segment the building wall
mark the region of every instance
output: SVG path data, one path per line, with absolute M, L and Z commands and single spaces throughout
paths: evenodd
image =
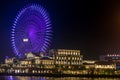
M 95 69 L 116 69 L 116 66 L 114 64 L 108 65 L 101 65 L 103 64 L 100 65 L 96 64 L 95 67 Z
M 13 64 L 14 62 L 14 58 L 8 58 L 10 59 L 5 59 L 5 64 Z
M 100 57 L 100 61 L 112 61 L 118 63 L 119 62 L 120 64 L 120 55 L 118 54 L 109 54 L 105 55 L 101 55 Z
M 53 58 L 55 60 L 55 64 L 60 65 L 82 65 L 83 56 L 81 55 L 80 54 L 80 50 L 72 50 L 62 49 L 58 49 L 56 50 L 52 50 Z

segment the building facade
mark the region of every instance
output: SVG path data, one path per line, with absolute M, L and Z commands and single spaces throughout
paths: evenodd
M 116 64 L 116 69 L 120 69 L 120 54 L 108 54 L 106 55 L 101 55 L 100 57 L 100 61 L 107 61 L 110 62 L 108 61 L 113 62 Z
M 58 69 L 58 72 L 62 71 L 63 69 L 66 74 L 67 72 L 65 71 L 72 70 L 76 70 L 81 68 L 82 63 L 83 64 L 82 60 L 83 62 L 83 57 L 80 53 L 80 50 L 75 50 L 61 49 L 52 49 L 50 52 L 50 54 L 54 55 L 52 56 L 54 61 L 55 67 L 56 68 Z
M 100 61 L 111 61 L 116 63 L 120 63 L 120 54 L 108 54 L 106 55 L 102 55 L 98 58 L 100 58 Z
M 86 70 L 87 69 L 91 69 L 95 68 L 95 62 L 97 61 L 93 60 L 83 60 L 83 64 Z
M 116 64 L 113 62 L 102 61 L 98 61 L 96 62 L 95 63 L 95 69 L 116 69 Z
M 56 50 L 51 50 L 53 54 L 53 59 L 55 60 L 55 64 L 62 65 L 82 65 L 83 56 L 80 54 L 80 50 L 72 50 L 62 49 L 58 49 Z

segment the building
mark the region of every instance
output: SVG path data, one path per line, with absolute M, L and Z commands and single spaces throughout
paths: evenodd
M 80 50 L 72 50 L 62 49 L 59 49 L 55 50 L 51 50 L 51 51 L 53 54 L 53 59 L 55 60 L 55 64 L 62 65 L 82 65 L 83 56 L 80 54 Z
M 4 72 L 4 71 L 8 73 L 17 73 L 15 74 L 22 73 L 27 73 L 32 74 L 36 73 L 43 74 L 48 74 L 46 73 L 52 74 L 54 70 L 55 65 L 54 64 L 54 60 L 50 57 L 46 56 L 42 56 L 41 58 L 41 56 L 37 56 L 32 53 L 27 53 L 25 56 L 25 58 L 19 59 L 18 58 L 16 63 L 14 60 L 16 60 L 14 58 L 6 59 L 5 61 L 5 65 L 1 66 L 0 72 Z M 4 69 L 4 67 L 7 67 L 7 69 Z
M 116 63 L 120 63 L 120 54 L 108 54 L 106 55 L 102 55 L 98 58 L 100 58 L 100 61 L 111 61 Z
M 54 69 L 54 60 L 51 58 L 47 56 L 43 56 L 45 57 L 42 57 L 38 59 L 39 58 L 35 59 L 35 65 L 34 63 L 35 67 L 33 68 L 36 68 L 32 70 L 32 73 L 40 73 L 44 74 L 45 73 L 53 73 Z
M 30 53 L 26 53 L 25 55 L 27 59 L 34 59 L 36 57 L 33 53 L 29 52 Z
M 5 60 L 5 64 L 9 64 L 9 65 L 14 63 L 15 62 L 15 58 L 14 57 L 12 58 L 6 58 Z
M 100 58 L 100 61 L 107 61 L 114 62 L 116 65 L 116 69 L 120 69 L 120 54 L 108 54 L 106 55 L 102 55 L 98 58 Z
M 83 57 L 80 53 L 80 50 L 75 50 L 61 49 L 52 49 L 50 52 L 50 54 L 54 55 L 52 56 L 54 61 L 55 67 L 56 68 L 58 68 L 58 72 L 64 70 L 68 70 L 72 69 L 73 70 L 80 69 L 82 64 L 83 64 L 82 61 L 83 61 Z
M 41 65 L 44 65 L 44 68 L 47 69 L 53 69 L 54 67 L 54 60 L 49 57 L 43 57 L 39 60 L 41 60 Z
M 72 74 L 76 75 L 82 74 L 86 75 L 87 74 L 99 74 L 97 75 L 104 74 L 114 74 L 117 69 L 120 68 L 120 63 L 118 66 L 114 60 L 115 60 L 119 62 L 119 55 L 105 55 L 101 57 L 101 61 L 89 60 L 83 60 L 83 56 L 80 54 L 80 50 L 76 50 L 60 49 L 54 49 L 50 50 L 49 54 L 51 54 L 50 56 L 36 55 L 35 55 L 32 53 L 31 52 L 26 54 L 25 57 L 26 58 L 19 58 L 17 59 L 13 58 L 5 59 L 5 64 L 1 64 L 0 67 L 0 73 L 13 73 L 17 74 L 21 73 L 26 74 L 46 74 L 44 75 L 53 74 Z M 118 71 L 119 73 L 119 70 Z
M 31 67 L 32 63 L 32 60 L 24 59 L 20 60 L 19 59 L 19 63 L 22 67 L 23 66 Z
M 85 69 L 91 69 L 95 68 L 95 62 L 97 61 L 93 60 L 83 60 L 83 64 L 85 67 Z
M 98 61 L 96 62 L 95 63 L 95 69 L 116 69 L 116 64 L 114 62 L 102 61 Z

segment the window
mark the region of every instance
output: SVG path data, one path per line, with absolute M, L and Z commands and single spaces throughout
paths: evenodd
M 71 58 L 74 60 L 74 57 Z
M 70 60 L 70 57 L 68 57 L 68 60 Z
M 66 57 L 65 58 L 66 60 Z

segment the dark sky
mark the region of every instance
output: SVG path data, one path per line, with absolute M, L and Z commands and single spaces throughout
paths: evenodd
M 7 56 L 14 56 L 14 54 L 11 47 L 10 37 L 10 33 L 12 24 L 14 21 L 14 19 L 19 11 L 20 10 L 27 5 L 31 3 L 36 3 L 42 5 L 48 12 L 50 16 L 52 22 L 53 32 L 53 38 L 51 46 L 51 48 L 56 48 L 75 49 L 79 49 L 83 52 L 80 53 L 83 54 L 85 58 L 90 59 L 98 59 L 98 56 L 101 54 L 107 54 L 103 52 L 102 53 L 101 49 L 104 48 L 106 43 L 108 42 L 108 44 L 112 42 L 110 41 L 114 38 L 115 40 L 119 40 L 118 35 L 115 35 L 118 34 L 119 34 L 119 25 L 120 27 L 119 21 L 120 15 L 115 13 L 120 13 L 119 2 L 114 1 L 110 0 L 8 0 L 2 0 L 4 1 L 0 1 L 0 39 L 0 60 L 1 60 Z M 113 26 L 117 26 L 117 27 L 113 29 Z M 115 34 L 111 34 L 114 33 L 116 33 Z M 115 24 L 117 25 L 112 25 Z M 118 30 L 117 32 L 115 31 Z M 118 20 L 118 24 L 117 22 Z

